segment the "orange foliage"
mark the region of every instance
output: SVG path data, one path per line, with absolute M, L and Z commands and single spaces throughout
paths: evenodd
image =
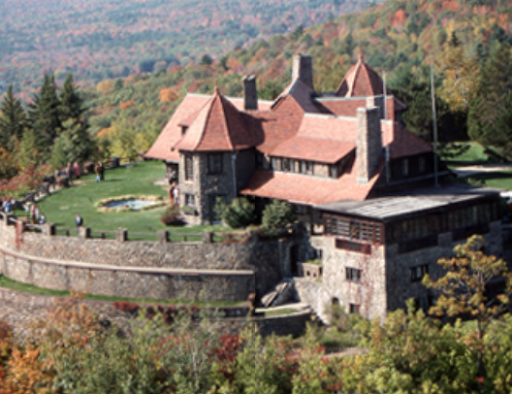
M 170 88 L 165 88 L 160 90 L 159 97 L 159 102 L 172 102 L 176 101 L 179 97 L 179 94 L 172 89 Z
M 397 10 L 391 22 L 392 26 L 399 30 L 402 29 L 405 25 L 407 19 L 407 15 L 405 11 L 406 10 L 400 9 L 398 10 Z
M 103 137 L 107 136 L 112 132 L 114 131 L 114 127 L 107 127 L 109 128 L 105 128 L 98 132 L 97 136 L 99 137 Z
M 136 102 L 132 100 L 128 101 L 126 101 L 121 103 L 119 107 L 120 107 L 121 110 L 124 110 L 128 108 L 132 107 L 136 105 Z

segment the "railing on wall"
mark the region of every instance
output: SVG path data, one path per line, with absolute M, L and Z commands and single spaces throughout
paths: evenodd
M 97 239 L 116 240 L 120 242 L 137 241 L 150 241 L 162 243 L 175 242 L 216 243 L 237 243 L 246 241 L 250 236 L 249 232 L 224 233 L 205 231 L 198 233 L 175 233 L 164 230 L 160 230 L 156 233 L 144 232 L 129 232 L 128 230 L 119 228 L 115 231 L 110 231 L 98 230 L 88 227 L 66 228 L 57 226 L 51 223 L 47 223 L 42 225 L 28 223 L 25 218 L 19 219 L 14 216 L 0 212 L 0 220 L 8 225 L 15 225 L 19 222 L 22 227 L 24 232 L 31 232 L 43 234 L 47 236 L 53 236 L 78 237 L 84 239 Z

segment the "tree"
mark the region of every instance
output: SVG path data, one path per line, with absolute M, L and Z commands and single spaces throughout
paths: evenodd
M 201 59 L 200 64 L 201 65 L 205 65 L 209 66 L 210 65 L 213 63 L 213 59 L 207 54 L 204 54 Z
M 76 90 L 73 81 L 73 74 L 68 74 L 62 89 L 60 93 L 60 118 L 61 122 L 65 122 L 66 120 L 73 119 L 77 121 L 81 120 L 84 111 L 83 106 L 83 102 Z
M 13 96 L 12 86 L 9 86 L 5 97 L 0 108 L 1 113 L 0 118 L 0 146 L 7 149 L 12 152 L 16 141 L 20 141 L 23 135 L 26 119 L 25 112 L 20 101 Z
M 510 301 L 510 296 L 512 289 L 512 276 L 508 271 L 506 262 L 493 256 L 488 256 L 481 250 L 485 247 L 483 237 L 474 235 L 467 242 L 454 248 L 455 257 L 448 259 L 442 259 L 437 262 L 446 270 L 446 274 L 438 280 L 432 280 L 428 274 L 422 282 L 428 287 L 439 291 L 440 295 L 435 305 L 431 307 L 430 313 L 439 316 L 446 316 L 453 317 L 468 316 L 476 321 L 476 336 L 471 336 L 467 342 L 469 349 L 477 355 L 478 365 L 478 375 L 477 379 L 481 384 L 485 378 L 484 361 L 483 363 L 484 352 L 483 339 L 489 325 L 501 315 Z M 504 290 L 496 297 L 489 297 L 488 293 L 491 280 L 496 287 L 496 280 L 500 280 Z
M 49 148 L 53 145 L 53 141 L 60 132 L 62 128 L 60 114 L 60 101 L 57 95 L 57 89 L 55 83 L 55 77 L 52 75 L 45 75 L 43 84 L 38 94 L 34 95 L 33 102 L 29 106 L 29 125 L 36 135 L 37 144 L 41 151 L 49 152 Z
M 267 205 L 263 211 L 262 222 L 262 227 L 267 230 L 280 230 L 285 228 L 296 220 L 296 217 L 293 211 L 292 207 L 288 202 L 274 199 L 271 204 Z

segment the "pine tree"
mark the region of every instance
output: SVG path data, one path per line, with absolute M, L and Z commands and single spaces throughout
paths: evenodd
M 66 79 L 60 94 L 60 114 L 61 122 L 64 122 L 69 119 L 73 119 L 76 121 L 80 120 L 84 111 L 83 106 L 83 102 L 76 90 L 74 84 L 73 79 L 73 75 L 69 74 Z
M 62 128 L 60 117 L 60 101 L 57 95 L 57 89 L 55 83 L 55 77 L 52 75 L 45 75 L 43 84 L 38 94 L 34 95 L 33 99 L 33 103 L 29 105 L 29 122 L 30 126 L 34 132 L 38 147 L 47 151 L 53 144 L 54 139 L 58 136 Z
M 70 119 L 64 123 L 65 130 L 62 134 L 62 138 L 64 138 L 64 148 L 69 162 L 77 162 L 82 163 L 90 157 L 94 151 L 94 142 L 90 137 L 88 130 L 88 125 L 80 121 L 76 122 L 72 119 Z
M 20 101 L 14 97 L 12 90 L 12 86 L 9 86 L 5 97 L 0 108 L 1 112 L 0 119 L 0 146 L 12 152 L 17 139 L 19 142 L 22 138 L 26 120 L 25 112 Z

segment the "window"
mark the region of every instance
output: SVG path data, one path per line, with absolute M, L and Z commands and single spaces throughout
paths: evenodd
M 277 158 L 273 157 L 271 159 L 271 166 L 273 170 L 278 170 L 279 168 L 279 160 Z
M 424 264 L 426 265 L 422 265 L 410 268 L 411 280 L 412 281 L 421 281 L 423 278 L 428 272 L 428 264 Z
M 295 213 L 295 214 L 299 215 L 303 215 L 307 213 L 307 211 L 306 206 L 300 205 L 293 205 L 293 209 Z
M 306 174 L 313 175 L 314 171 L 313 170 L 314 167 L 312 162 L 310 161 L 300 161 L 300 165 L 299 172 L 303 174 Z
M 422 173 L 426 171 L 426 158 L 424 156 L 420 156 L 418 159 L 418 172 L 421 173 Z
M 184 198 L 185 196 L 185 206 L 195 208 L 195 196 L 192 194 L 185 193 Z
M 408 176 L 409 174 L 409 160 L 407 159 L 403 159 L 401 163 L 402 165 L 402 175 L 404 176 Z
M 357 314 L 359 313 L 360 305 L 351 303 L 349 305 L 349 313 L 353 314 Z
M 218 174 L 222 173 L 223 168 L 222 164 L 223 154 L 219 153 L 220 154 L 208 154 L 207 158 L 208 162 L 208 173 L 211 174 Z
M 338 178 L 338 167 L 335 165 L 330 165 L 329 168 L 329 176 L 332 178 Z
M 283 158 L 281 162 L 281 170 L 286 172 L 290 171 L 290 160 L 285 158 Z
M 188 154 L 186 154 L 185 157 L 185 180 L 193 180 L 193 175 L 194 177 L 193 170 L 193 159 L 192 155 Z
M 346 277 L 347 281 L 355 282 L 360 283 L 361 281 L 361 272 L 363 272 L 359 269 L 351 268 L 347 267 L 346 270 Z
M 186 126 L 182 125 L 181 128 L 181 133 L 183 137 L 188 129 L 188 126 Z

